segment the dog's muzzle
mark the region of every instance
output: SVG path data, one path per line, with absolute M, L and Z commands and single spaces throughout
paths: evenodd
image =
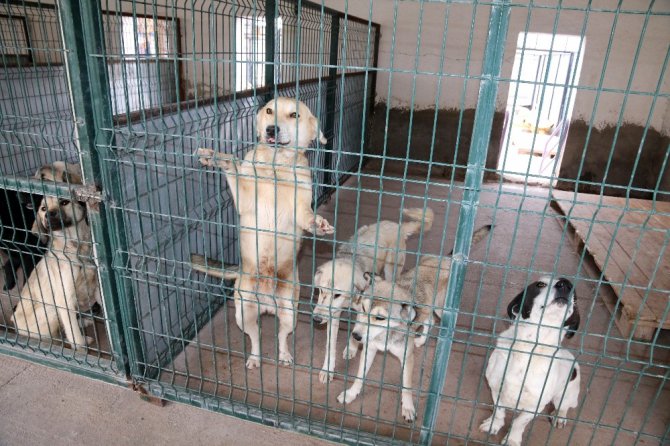
M 555 297 L 553 301 L 559 304 L 568 304 L 571 298 L 573 287 L 572 283 L 566 279 L 560 278 L 554 286 L 556 292 Z
M 313 317 L 312 318 L 314 323 L 318 324 L 322 324 L 326 322 L 326 321 L 322 316 L 318 315 L 313 315 Z
M 352 336 L 355 340 L 361 342 L 363 338 L 362 337 L 359 333 L 355 332 L 352 332 Z
M 50 211 L 47 215 L 46 221 L 46 225 L 49 229 L 54 230 L 58 230 L 68 226 L 69 222 L 69 219 L 61 214 L 60 212 L 56 211 L 54 212 Z
M 277 126 L 271 125 L 266 127 L 265 132 L 266 136 L 266 140 L 268 143 L 280 145 L 285 145 L 289 142 L 284 142 L 278 139 L 281 132 L 281 129 Z

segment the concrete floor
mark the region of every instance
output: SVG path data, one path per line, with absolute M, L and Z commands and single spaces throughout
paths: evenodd
M 580 258 L 576 243 L 565 234 L 557 214 L 549 205 L 547 189 L 491 184 L 483 186 L 476 225 L 495 223 L 491 241 L 474 247 L 466 278 L 445 389 L 441 397 L 435 444 L 481 443 L 501 441 L 502 435 L 489 437 L 476 431 L 479 423 L 491 413 L 491 396 L 483 376 L 487 354 L 496 341 L 493 334 L 505 328 L 504 308 L 530 279 L 546 271 L 578 277 L 577 296 L 583 319 L 579 334 L 565 345 L 577 353 L 582 372 L 581 408 L 569 412 L 568 429 L 552 430 L 545 417 L 537 417 L 527 431 L 528 444 L 657 444 L 670 420 L 670 389 L 662 378 L 670 361 L 670 335 L 661 331 L 653 351 L 647 344 L 627 343 L 618 332 L 600 296 L 610 291 L 597 283 L 598 272 Z M 435 329 L 425 348 L 417 350 L 415 364 L 417 424 L 410 426 L 403 422 L 399 412 L 400 371 L 396 361 L 378 356 L 362 394 L 346 408 L 335 401 L 345 384 L 343 376 L 356 374 L 358 358 L 348 363 L 338 358 L 336 379 L 326 387 L 318 382 L 318 373 L 324 358 L 325 330 L 310 324 L 311 279 L 314 267 L 332 256 L 333 243 L 304 241 L 299 273 L 302 283 L 299 323 L 290 341 L 296 364 L 291 367 L 277 366 L 274 340 L 275 318 L 263 316 L 263 368 L 252 371 L 244 369 L 245 342 L 234 320 L 232 303 L 222 308 L 175 361 L 163 368 L 161 382 L 179 388 L 192 388 L 197 395 L 244 401 L 248 405 L 309 418 L 313 427 L 338 426 L 416 442 L 424 410 L 435 350 Z M 314 444 L 315 440 L 174 403 L 162 409 L 141 401 L 133 392 L 4 357 L 0 373 L 0 444 L 62 442 L 131 444 L 157 442 L 161 444 L 204 443 L 223 444 L 291 441 L 296 444 Z M 345 240 L 354 232 L 356 215 L 359 226 L 383 219 L 397 220 L 400 207 L 422 206 L 424 196 L 437 215 L 433 230 L 427 233 L 419 250 L 417 238 L 409 243 L 408 250 L 442 254 L 452 249 L 463 185 L 434 182 L 427 188 L 424 177 L 404 180 L 369 177 L 349 179 L 319 212 L 337 227 L 337 240 Z M 341 324 L 338 351 L 344 346 L 347 327 Z M 40 419 L 40 424 L 26 425 L 26 419 Z M 414 256 L 408 256 L 406 267 L 414 266 Z M 247 441 L 251 428 L 255 435 Z
M 2 355 L 0 372 L 0 445 L 48 445 L 52 446 L 93 445 L 244 445 L 250 446 L 284 444 L 299 446 L 332 444 L 311 437 L 261 425 L 181 404 L 168 403 L 165 407 L 159 407 L 143 401 L 133 391 Z
M 577 292 L 583 319 L 579 334 L 565 345 L 573 350 L 583 348 L 579 359 L 582 370 L 582 406 L 568 415 L 579 420 L 570 422 L 565 430 L 552 429 L 545 417 L 537 417 L 527 432 L 528 444 L 587 444 L 599 441 L 620 445 L 635 444 L 638 431 L 644 444 L 658 444 L 670 419 L 670 390 L 660 378 L 670 360 L 668 332 L 661 333 L 648 368 L 641 365 L 650 358 L 650 347 L 641 343 L 628 345 L 614 326 L 599 294 L 610 291 L 597 285 L 598 272 L 581 260 L 577 246 L 564 232 L 558 214 L 549 206 L 548 189 L 492 184 L 483 188 L 476 226 L 494 222 L 495 227 L 491 241 L 474 247 L 465 283 L 448 374 L 437 423 L 436 441 L 439 445 L 447 439 L 475 443 L 500 441 L 502 435 L 491 437 L 478 432 L 477 427 L 490 413 L 491 396 L 483 376 L 487 353 L 496 340 L 493 334 L 506 328 L 505 306 L 527 283 L 527 268 L 533 269 L 532 278 L 547 272 L 579 277 Z M 193 343 L 170 365 L 163 369 L 162 381 L 197 390 L 200 395 L 247 401 L 250 405 L 308 417 L 317 426 L 340 426 L 379 434 L 401 440 L 417 441 L 433 364 L 435 339 L 415 353 L 415 379 L 418 422 L 411 426 L 403 422 L 399 412 L 400 369 L 396 360 L 379 355 L 372 367 L 363 393 L 346 408 L 335 400 L 345 386 L 344 377 L 355 375 L 359 361 L 337 360 L 335 380 L 326 387 L 317 381 L 325 346 L 325 330 L 310 323 L 311 279 L 314 267 L 332 256 L 332 243 L 305 241 L 300 264 L 301 301 L 298 325 L 291 340 L 295 363 L 293 367 L 277 366 L 275 338 L 268 334 L 276 331 L 276 318 L 262 317 L 262 354 L 264 359 L 262 369 L 249 371 L 244 368 L 244 352 L 249 348 L 235 322 L 232 303 L 219 312 L 199 333 L 197 344 Z M 409 182 L 371 177 L 362 179 L 359 185 L 353 177 L 318 211 L 337 227 L 337 239 L 346 239 L 354 232 L 356 215 L 358 226 L 375 222 L 379 213 L 382 219 L 397 220 L 400 207 L 422 206 L 425 196 L 437 215 L 432 231 L 426 234 L 419 252 L 446 253 L 452 248 L 463 185 L 451 189 L 447 183 L 434 183 L 426 188 L 425 179 L 413 177 Z M 337 351 L 343 348 L 347 335 L 346 323 L 341 324 Z M 417 251 L 417 239 L 411 241 L 407 249 Z M 415 264 L 412 256 L 407 257 L 406 268 Z

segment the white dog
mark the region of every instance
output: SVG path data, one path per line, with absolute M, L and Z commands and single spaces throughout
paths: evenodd
M 277 314 L 279 321 L 278 339 L 279 361 L 289 365 L 293 360 L 288 348 L 287 338 L 296 326 L 296 308 L 299 297 L 299 281 L 296 255 L 300 251 L 302 232 L 306 231 L 319 235 L 331 234 L 335 230 L 326 220 L 312 211 L 312 180 L 310 167 L 305 152 L 313 140 L 318 139 L 324 145 L 327 141 L 319 129 L 318 121 L 304 103 L 291 98 L 277 98 L 261 108 L 257 115 L 257 131 L 261 142 L 241 160 L 229 154 L 216 153 L 210 149 L 199 149 L 200 161 L 204 166 L 215 166 L 225 170 L 227 183 L 239 214 L 241 261 L 239 270 L 221 270 L 203 265 L 202 256 L 192 255 L 193 268 L 220 277 L 236 279 L 235 303 L 237 324 L 251 339 L 251 354 L 246 364 L 249 369 L 260 366 L 260 338 L 258 318 L 263 313 Z
M 338 399 L 340 403 L 347 404 L 353 401 L 361 392 L 364 380 L 373 362 L 378 351 L 388 351 L 400 361 L 402 373 L 401 408 L 403 418 L 410 423 L 416 418 L 416 411 L 414 405 L 412 391 L 412 378 L 414 363 L 413 349 L 415 344 L 410 338 L 412 322 L 416 315 L 413 305 L 411 296 L 404 288 L 395 286 L 392 282 L 384 280 L 375 280 L 373 285 L 368 288 L 361 300 L 361 312 L 359 312 L 355 326 L 352 332 L 352 339 L 363 345 L 357 374 L 352 386 L 339 394 Z M 353 358 L 356 354 L 358 345 L 350 343 L 344 353 Z
M 361 391 L 364 379 L 378 351 L 388 351 L 400 360 L 402 371 L 402 414 L 406 421 L 411 422 L 416 416 L 412 395 L 413 348 L 423 346 L 435 318 L 441 318 L 450 274 L 451 260 L 447 257 L 431 256 L 427 255 L 422 257 L 418 265 L 410 270 L 402 273 L 394 283 L 389 280 L 374 279 L 374 285 L 367 288 L 361 299 L 361 308 L 349 342 L 344 352 L 345 358 L 354 358 L 361 342 L 363 346 L 358 372 L 355 380 L 351 387 L 340 394 L 337 400 L 341 403 L 348 403 L 354 400 Z M 492 226 L 487 224 L 473 233 L 472 244 L 478 243 L 490 233 Z M 416 338 L 413 328 L 415 321 L 423 324 L 423 333 Z M 372 278 L 367 276 L 369 283 Z
M 38 338 L 58 338 L 61 328 L 68 342 L 75 348 L 83 349 L 92 342 L 92 338 L 84 336 L 77 320 L 79 312 L 88 310 L 100 297 L 96 266 L 92 259 L 92 246 L 91 233 L 86 216 L 86 206 L 82 203 L 67 199 L 45 196 L 37 212 L 34 231 L 48 239 L 49 243 L 47 252 L 33 270 L 21 292 L 20 298 L 13 315 L 14 325 L 20 335 Z M 50 181 L 67 182 L 71 184 L 81 184 L 81 173 L 78 165 L 56 162 L 52 165 L 42 167 L 35 176 Z
M 336 258 L 323 264 L 316 270 L 312 285 L 319 290 L 318 300 L 313 311 L 313 321 L 318 324 L 327 323 L 326 357 L 318 379 L 323 383 L 332 380 L 334 371 L 339 318 L 343 310 L 350 307 L 358 308 L 356 296 L 366 288 L 368 283 L 364 276 L 368 272 L 379 274 L 383 271 L 386 280 L 392 280 L 394 267 L 400 275 L 404 265 L 407 248 L 406 243 L 408 238 L 420 232 L 422 228 L 427 231 L 431 229 L 435 213 L 429 208 L 410 208 L 402 212 L 410 220 L 401 224 L 386 220 L 375 224 L 363 226 L 344 244 L 337 249 Z
M 526 425 L 551 401 L 556 409 L 553 420 L 554 426 L 565 427 L 567 411 L 577 406 L 580 388 L 580 372 L 578 363 L 570 352 L 560 347 L 564 337 L 572 337 L 579 324 L 580 318 L 574 299 L 574 288 L 571 282 L 562 278 L 551 281 L 551 277 L 544 277 L 530 285 L 508 305 L 508 314 L 517 321 L 500 334 L 486 370 L 486 376 L 495 406 L 493 414 L 481 424 L 480 430 L 495 435 L 503 427 L 506 409 L 519 411 L 503 443 L 512 446 L 520 446 Z

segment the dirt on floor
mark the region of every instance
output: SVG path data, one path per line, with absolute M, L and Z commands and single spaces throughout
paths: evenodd
M 662 170 L 670 137 L 652 128 L 646 129 L 638 125 L 623 123 L 620 127 L 610 126 L 595 129 L 582 120 L 576 120 L 571 122 L 560 170 L 557 189 L 575 190 L 575 180 L 580 180 L 579 192 L 600 193 L 600 183 L 611 185 L 603 190 L 606 195 L 625 196 L 627 185 L 641 189 L 666 191 L 656 199 L 670 201 L 670 165 Z M 409 173 L 422 174 L 430 171 L 432 177 L 464 179 L 476 109 L 457 110 L 453 109 L 411 111 L 407 109 L 391 108 L 387 113 L 386 104 L 380 103 L 375 106 L 375 111 L 371 123 L 369 167 L 379 169 L 382 163 L 381 154 L 385 157 L 384 172 L 389 173 L 402 173 L 406 167 Z M 496 170 L 501 147 L 505 114 L 497 111 L 494 116 L 486 162 L 486 179 L 497 179 Z M 651 198 L 652 193 L 648 191 L 632 191 L 631 196 L 638 198 Z M 640 159 L 635 163 L 639 151 Z

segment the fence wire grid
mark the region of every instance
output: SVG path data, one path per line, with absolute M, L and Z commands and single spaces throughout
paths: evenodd
M 0 293 L 0 352 L 138 389 L 147 394 L 349 444 L 667 444 L 670 440 L 670 77 L 670 3 L 651 0 L 492 1 L 104 0 L 6 1 L 0 7 L 0 167 L 2 286 Z M 314 141 L 300 145 L 309 131 Z M 251 352 L 257 336 L 260 353 Z

